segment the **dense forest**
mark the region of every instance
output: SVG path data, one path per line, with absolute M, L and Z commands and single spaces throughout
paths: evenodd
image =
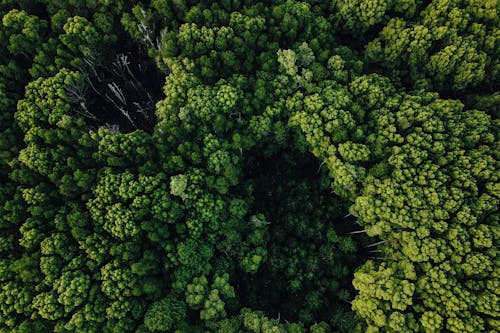
M 257 333 L 500 332 L 500 211 L 500 24 L 498 0 L 143 0 L 0 0 L 0 333 L 91 332 Z

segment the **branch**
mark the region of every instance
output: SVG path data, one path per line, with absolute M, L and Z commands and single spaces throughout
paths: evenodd
M 367 246 L 364 247 L 366 248 L 373 247 L 384 243 L 387 241 L 381 241 L 379 242 L 378 242 L 371 244 Z

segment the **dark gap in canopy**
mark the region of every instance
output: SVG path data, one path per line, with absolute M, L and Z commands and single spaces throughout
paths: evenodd
M 332 193 L 326 168 L 311 153 L 304 153 L 292 148 L 278 149 L 267 155 L 262 152 L 269 151 L 264 144 L 246 153 L 243 172 L 247 187 L 253 188 L 251 214 L 263 213 L 268 223 L 267 261 L 261 265 L 256 273 L 240 272 L 233 282 L 241 298 L 242 306 L 264 311 L 269 318 L 281 318 L 282 322 L 294 322 L 299 321 L 309 325 L 315 322 L 326 321 L 342 332 L 351 332 L 358 321 L 350 308 L 350 302 L 354 297 L 355 292 L 351 282 L 355 268 L 364 263 L 369 256 L 368 249 L 364 248 L 371 241 L 365 234 L 348 234 L 362 228 L 355 223 L 355 217 L 348 215 L 349 202 Z

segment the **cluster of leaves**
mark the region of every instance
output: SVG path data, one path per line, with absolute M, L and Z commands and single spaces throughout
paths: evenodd
M 89 0 L 5 0 L 0 3 L 0 211 L 0 332 L 291 332 L 491 332 L 500 331 L 498 250 L 500 185 L 499 94 L 493 90 L 499 79 L 498 4 L 490 0 L 358 0 L 354 1 L 240 0 L 209 1 L 179 0 L 126 1 Z M 162 84 L 164 96 L 152 110 Z
M 422 327 L 428 331 L 476 332 L 486 330 L 497 330 L 496 312 L 498 296 L 492 288 L 498 281 L 497 250 L 494 239 L 498 233 L 498 131 L 498 122 L 485 113 L 477 110 L 466 110 L 460 101 L 439 99 L 438 94 L 421 91 L 410 94 L 396 91 L 388 79 L 375 74 L 357 76 L 347 87 L 335 90 L 336 100 L 330 88 L 337 83 L 319 84 L 306 97 L 301 91 L 292 97 L 296 110 L 290 119 L 292 124 L 302 129 L 316 156 L 324 160 L 332 178 L 334 191 L 354 201 L 349 210 L 357 216 L 368 236 L 378 236 L 381 240 L 382 263 L 367 262 L 355 273 L 353 283 L 359 294 L 353 302 L 353 309 L 366 320 L 370 331 L 418 332 Z M 350 133 L 337 130 L 337 126 L 350 129 Z

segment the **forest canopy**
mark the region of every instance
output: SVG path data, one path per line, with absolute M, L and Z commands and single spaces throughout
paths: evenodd
M 0 0 L 0 333 L 91 332 L 257 333 L 500 332 L 499 202 L 500 198 L 500 25 L 498 0 L 266 0 L 138 0 Z

